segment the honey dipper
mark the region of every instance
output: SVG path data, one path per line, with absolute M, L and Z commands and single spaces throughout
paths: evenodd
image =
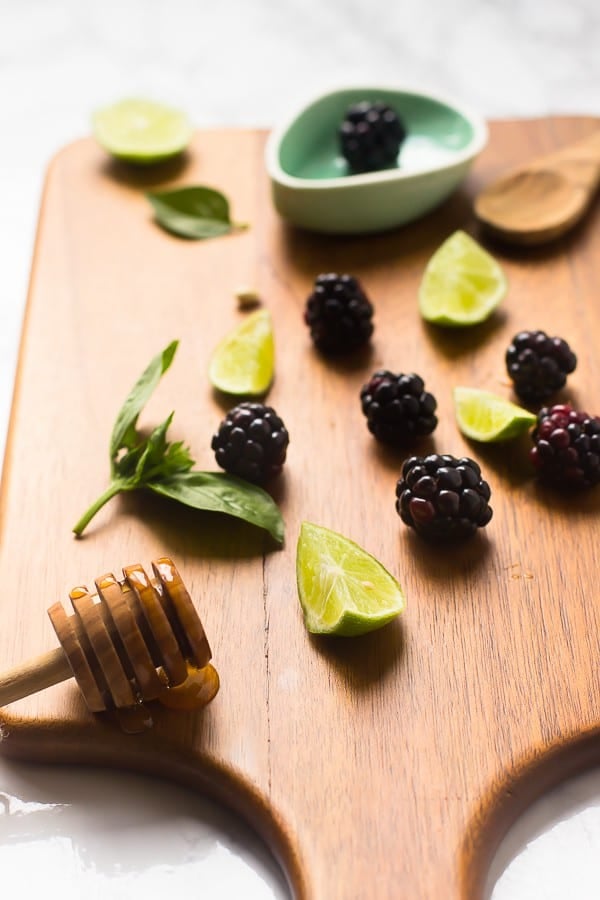
M 218 673 L 210 663 L 211 652 L 202 624 L 189 595 L 175 566 L 169 558 L 164 557 L 152 562 L 154 577 L 150 578 L 139 563 L 123 568 L 124 579 L 120 582 L 110 573 L 95 579 L 97 594 L 90 594 L 86 587 L 76 587 L 69 591 L 74 613 L 69 616 L 59 601 L 47 611 L 61 646 L 0 676 L 0 707 L 74 676 L 90 711 L 96 712 L 134 708 L 144 702 L 155 699 L 175 708 L 199 708 L 211 701 L 219 689 Z

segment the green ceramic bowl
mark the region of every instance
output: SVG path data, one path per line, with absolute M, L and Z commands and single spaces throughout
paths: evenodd
M 431 95 L 407 90 L 368 86 L 341 89 L 320 96 L 305 106 L 289 120 L 270 134 L 266 148 L 266 166 L 271 181 L 273 202 L 282 217 L 297 226 L 323 233 L 346 234 L 378 232 L 413 221 L 436 207 L 456 188 L 487 141 L 487 128 L 483 119 L 452 102 Z M 406 126 L 407 137 L 402 146 L 395 166 L 367 174 L 351 174 L 338 148 L 337 130 L 349 105 L 362 100 L 383 100 L 395 110 Z

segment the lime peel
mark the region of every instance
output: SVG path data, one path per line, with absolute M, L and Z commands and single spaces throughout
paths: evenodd
M 422 317 L 428 322 L 447 327 L 461 327 L 479 324 L 488 318 L 507 293 L 507 279 L 499 263 L 471 237 L 459 229 L 445 240 L 428 261 L 419 290 L 419 307 Z
M 461 432 L 466 436 L 477 441 L 487 443 L 507 441 L 516 438 L 530 429 L 536 422 L 536 415 L 488 391 L 460 386 L 454 389 L 454 401 L 456 421 Z
M 382 627 L 404 611 L 406 603 L 403 591 L 398 582 L 378 560 L 353 541 L 330 529 L 307 522 L 302 522 L 297 546 L 296 565 L 298 592 L 307 631 L 316 634 L 332 634 L 342 636 L 358 636 Z

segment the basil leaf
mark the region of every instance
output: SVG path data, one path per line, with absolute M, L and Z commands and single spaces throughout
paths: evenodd
M 134 476 L 136 483 L 141 485 L 154 479 L 167 479 L 182 472 L 189 470 L 194 464 L 188 449 L 181 441 L 173 443 L 166 442 L 166 434 L 175 413 L 171 413 L 165 421 L 154 429 L 144 447 L 143 452 L 138 461 Z
M 111 468 L 114 475 L 116 468 L 116 457 L 120 449 L 135 450 L 139 442 L 139 438 L 135 430 L 138 417 L 156 387 L 162 376 L 170 367 L 179 343 L 176 339 L 168 345 L 163 351 L 153 358 L 130 392 L 116 419 L 110 441 L 110 448 Z
M 137 464 L 135 475 L 138 481 L 146 480 L 150 471 L 162 462 L 167 446 L 166 433 L 171 423 L 174 413 L 171 413 L 165 421 L 154 429 L 147 440 L 144 447 L 144 451 Z
M 268 493 L 253 484 L 225 473 L 190 471 L 194 463 L 187 446 L 181 441 L 169 442 L 166 437 L 173 418 L 173 412 L 144 439 L 136 431 L 137 418 L 163 374 L 171 364 L 179 342 L 174 341 L 153 359 L 132 389 L 117 417 L 111 438 L 110 451 L 112 479 L 109 486 L 84 513 L 73 528 L 76 535 L 81 535 L 91 520 L 104 505 L 120 492 L 148 488 L 155 493 L 196 509 L 221 512 L 244 520 L 266 530 L 281 544 L 284 538 L 284 523 L 278 507 Z
M 134 479 L 141 458 L 145 452 L 146 448 L 146 442 L 141 442 L 130 450 L 120 455 L 118 459 L 113 461 L 112 473 L 113 477 L 123 480 L 129 480 Z
M 167 444 L 166 450 L 160 464 L 160 469 L 161 477 L 167 479 L 176 474 L 189 471 L 195 462 L 191 456 L 188 447 L 181 441 L 171 443 Z
M 154 193 L 148 193 L 147 197 L 153 208 L 157 222 L 168 231 L 178 236 L 194 239 L 210 238 L 226 234 L 238 227 L 231 222 L 228 199 L 217 190 L 203 186 L 192 186 L 169 191 Z
M 268 493 L 261 488 L 237 477 L 222 473 L 192 471 L 179 474 L 168 479 L 149 482 L 144 486 L 160 495 L 174 500 L 196 509 L 221 512 L 244 520 L 268 531 L 277 542 L 282 543 L 284 538 L 284 523 L 279 509 Z

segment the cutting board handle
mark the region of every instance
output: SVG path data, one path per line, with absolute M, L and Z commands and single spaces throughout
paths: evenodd
M 302 853 L 301 842 L 290 824 L 293 818 L 274 808 L 266 794 L 242 772 L 203 751 L 201 745 L 194 748 L 183 747 L 167 724 L 171 721 L 181 722 L 181 714 L 163 708 L 156 714 L 162 718 L 159 737 L 156 728 L 143 732 L 126 734 L 116 723 L 111 714 L 105 712 L 94 715 L 94 727 L 79 721 L 22 720 L 0 708 L 0 753 L 4 758 L 42 764 L 73 765 L 84 771 L 86 766 L 105 768 L 108 778 L 111 770 L 119 770 L 153 778 L 167 779 L 222 804 L 241 819 L 261 838 L 272 853 L 288 883 L 291 896 L 296 900 L 326 900 L 311 876 L 311 868 Z M 202 733 L 210 706 L 194 719 L 195 733 Z

